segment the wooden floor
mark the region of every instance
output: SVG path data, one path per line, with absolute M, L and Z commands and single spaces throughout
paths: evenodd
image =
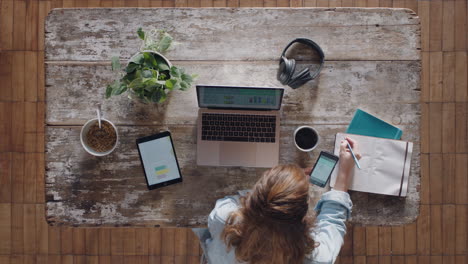
M 468 146 L 467 125 L 468 121 L 467 52 L 467 0 L 444 1 L 385 0 L 155 0 L 0 0 L 0 264 L 13 263 L 198 263 L 200 250 L 192 232 L 186 229 L 134 228 L 89 228 L 51 227 L 46 224 L 44 216 L 44 102 L 45 93 L 44 80 L 44 19 L 50 9 L 61 7 L 236 7 L 315 7 L 353 6 L 358 7 L 405 7 L 414 10 L 421 17 L 422 61 L 422 113 L 421 200 L 420 215 L 416 223 L 400 227 L 369 227 L 351 226 L 337 263 L 468 263 Z

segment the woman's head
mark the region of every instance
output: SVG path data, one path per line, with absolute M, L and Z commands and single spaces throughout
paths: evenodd
M 309 183 L 302 169 L 295 165 L 280 165 L 266 171 L 253 188 L 251 193 L 241 200 L 241 208 L 229 216 L 222 236 L 228 247 L 235 246 L 236 257 L 239 261 L 251 263 L 302 263 L 305 254 L 310 252 L 314 246 L 314 242 L 310 235 L 310 231 L 313 221 L 308 215 L 308 195 Z

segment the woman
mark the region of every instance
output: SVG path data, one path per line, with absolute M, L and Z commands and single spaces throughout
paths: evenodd
M 202 242 L 202 246 L 208 263 L 248 263 L 255 264 L 266 263 L 270 264 L 303 263 L 333 263 L 337 256 L 343 243 L 343 238 L 346 232 L 345 222 L 350 215 L 352 203 L 347 192 L 354 166 L 354 161 L 347 144 L 346 140 L 350 143 L 357 157 L 360 158 L 358 143 L 348 138 L 340 145 L 340 160 L 336 182 L 333 190 L 323 194 L 315 209 L 319 213 L 316 220 L 307 213 L 309 197 L 308 193 L 310 168 L 303 170 L 295 165 L 282 165 L 274 167 L 265 173 L 247 194 L 226 197 L 217 201 L 215 206 L 208 219 L 208 231 L 204 234 L 198 233 Z

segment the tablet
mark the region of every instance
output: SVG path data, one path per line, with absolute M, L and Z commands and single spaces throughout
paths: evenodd
M 180 182 L 182 182 L 182 176 L 173 145 L 171 135 L 169 131 L 165 131 L 157 134 L 137 139 L 136 141 L 139 154 L 143 167 L 147 184 L 149 190 L 161 187 Z

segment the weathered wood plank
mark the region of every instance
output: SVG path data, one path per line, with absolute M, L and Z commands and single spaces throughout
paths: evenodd
M 420 45 L 419 18 L 409 9 L 361 9 L 357 8 L 245 9 L 218 8 L 210 9 L 193 9 L 187 8 L 163 9 L 127 8 L 125 9 L 57 9 L 51 12 L 46 21 L 46 61 L 96 61 L 109 60 L 115 54 L 127 59 L 134 54 L 140 44 L 135 32 L 140 27 L 147 28 L 156 25 L 169 31 L 179 43 L 168 55 L 171 60 L 277 60 L 284 46 L 296 37 L 310 37 L 321 46 L 329 60 L 418 60 L 420 56 Z M 284 23 L 284 17 L 288 17 L 288 23 Z
M 47 127 L 47 176 L 46 180 L 47 192 L 47 213 L 48 221 L 53 224 L 100 225 L 121 225 L 200 226 L 206 224 L 207 217 L 217 199 L 234 194 L 239 190 L 251 188 L 265 169 L 234 167 L 205 167 L 196 165 L 196 130 L 194 125 L 178 126 L 163 127 L 155 126 L 119 126 L 119 132 L 122 136 L 116 151 L 108 156 L 101 158 L 93 157 L 85 153 L 79 142 L 80 127 Z M 162 129 L 171 129 L 176 151 L 185 182 L 148 192 L 135 144 L 136 138 L 158 132 Z M 363 193 L 353 192 L 352 196 L 355 203 L 353 211 L 353 221 L 368 224 L 382 224 L 386 223 L 399 224 L 411 222 L 416 218 L 419 202 L 419 195 L 417 191 L 419 183 L 419 145 L 416 141 L 414 152 L 408 195 L 406 199 L 369 194 L 369 199 L 361 199 Z M 295 149 L 291 136 L 296 127 L 284 125 L 281 130 L 280 163 L 296 163 L 303 167 L 311 166 L 319 153 L 314 151 L 312 157 Z M 344 125 L 316 125 L 322 139 L 318 149 L 332 149 L 335 133 L 346 130 Z M 326 189 L 311 186 L 310 191 L 313 198 L 312 206 Z M 416 139 L 418 130 L 409 128 L 405 130 Z
M 289 124 L 340 124 L 349 123 L 357 107 L 368 111 L 397 126 L 404 124 L 419 124 L 420 62 L 393 62 L 371 61 L 360 62 L 352 61 L 343 62 L 331 61 L 326 63 L 319 79 L 308 83 L 299 89 L 286 89 L 283 101 L 283 121 Z M 48 63 L 46 67 L 47 77 L 47 124 L 58 125 L 73 125 L 82 124 L 95 116 L 95 105 L 101 103 L 105 117 L 117 124 L 134 124 L 143 125 L 166 124 L 195 124 L 198 110 L 196 91 L 194 87 L 185 92 L 176 91 L 170 95 L 168 101 L 157 108 L 152 105 L 141 104 L 129 99 L 124 95 L 105 100 L 104 96 L 106 84 L 111 83 L 116 76 L 111 70 L 109 64 L 94 64 L 84 63 L 78 64 Z M 196 83 L 218 85 L 282 87 L 276 79 L 277 62 L 181 62 L 180 64 L 189 71 L 200 75 Z M 346 97 L 346 103 L 342 102 Z

